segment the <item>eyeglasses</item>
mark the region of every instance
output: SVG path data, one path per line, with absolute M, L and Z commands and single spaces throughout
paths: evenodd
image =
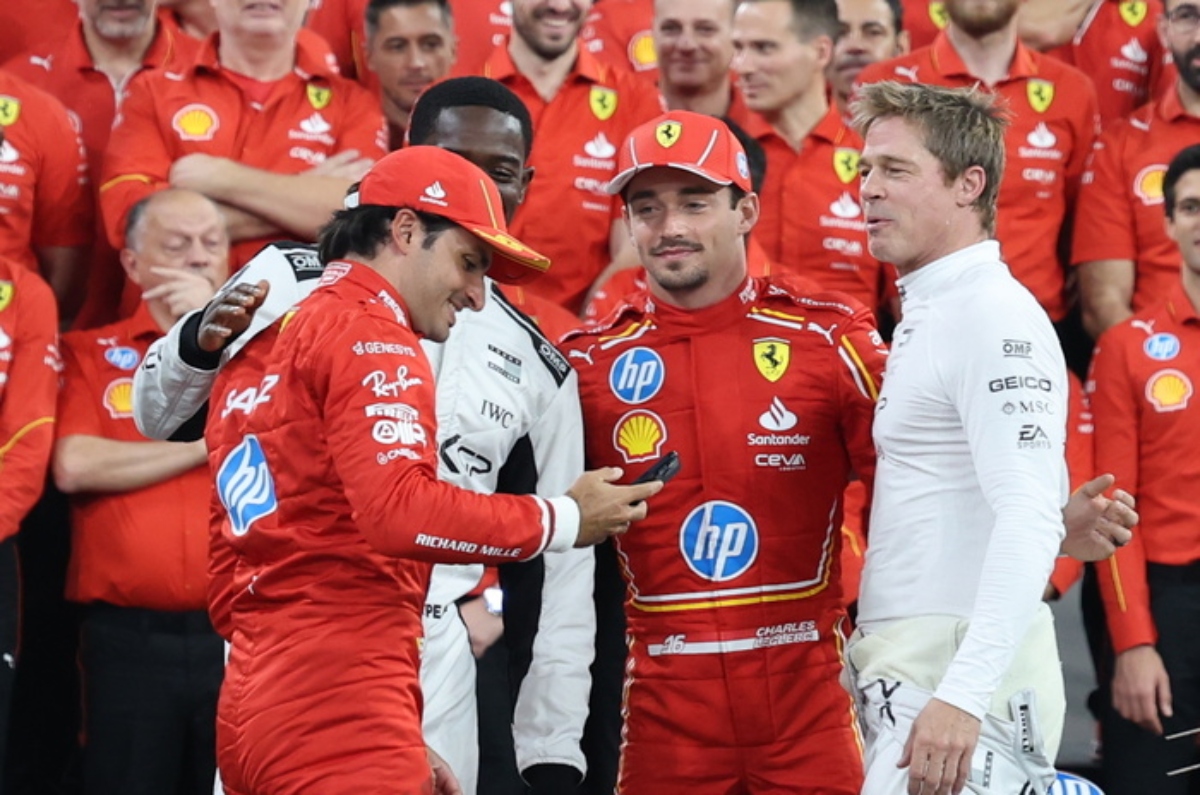
M 1185 4 L 1170 11 L 1165 14 L 1168 24 L 1178 33 L 1188 35 L 1194 33 L 1200 26 L 1200 8 L 1195 5 Z

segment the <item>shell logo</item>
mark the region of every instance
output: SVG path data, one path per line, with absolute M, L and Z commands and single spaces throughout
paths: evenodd
M 1169 369 L 1156 372 L 1146 384 L 1145 393 L 1147 400 L 1161 413 L 1181 410 L 1187 407 L 1188 403 L 1194 392 L 1193 384 L 1185 373 L 1174 369 Z
M 172 120 L 172 126 L 180 136 L 181 140 L 190 141 L 205 141 L 212 140 L 220 125 L 219 119 L 213 109 L 206 105 L 194 103 L 185 106 L 176 113 Z
M 1163 200 L 1163 183 L 1166 170 L 1166 164 L 1152 164 L 1141 169 L 1135 177 L 1133 189 L 1135 193 L 1145 206 L 1151 206 L 1161 204 Z
M 614 447 L 620 452 L 626 464 L 630 464 L 649 460 L 660 457 L 662 446 L 667 437 L 666 425 L 659 416 L 653 412 L 645 410 L 635 410 L 627 413 L 616 423 L 613 433 Z
M 133 381 L 130 377 L 113 380 L 106 388 L 103 397 L 103 404 L 114 419 L 132 418 L 132 399 Z
M 628 46 L 628 56 L 636 71 L 644 71 L 657 68 L 657 55 L 651 31 L 643 30 L 634 35 Z

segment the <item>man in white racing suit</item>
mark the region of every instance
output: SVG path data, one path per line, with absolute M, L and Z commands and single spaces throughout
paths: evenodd
M 461 314 L 447 343 L 421 342 L 437 377 L 440 478 L 479 492 L 535 490 L 540 495 L 561 495 L 583 470 L 581 418 L 576 374 L 547 338 L 489 282 L 483 310 Z M 513 723 L 517 767 L 536 791 L 569 792 L 587 771 L 579 743 L 586 718 L 595 627 L 592 604 L 593 554 L 589 548 L 547 555 L 524 566 L 544 566 L 541 602 L 529 669 L 521 683 Z M 237 305 L 235 295 L 249 296 L 262 281 L 270 287 L 247 328 L 220 351 L 212 354 L 198 345 L 205 310 L 187 316 L 151 348 L 134 378 L 134 415 L 140 429 L 151 438 L 175 438 L 202 431 L 202 424 L 188 421 L 202 411 L 221 363 L 235 356 L 245 343 L 313 291 L 324 269 L 314 246 L 278 242 L 263 249 L 223 287 L 209 307 Z M 423 727 L 428 745 L 446 760 L 467 793 L 475 793 L 479 760 L 473 654 L 455 602 L 479 584 L 483 566 L 436 565 L 425 605 L 421 682 L 425 703 Z M 520 175 L 512 184 L 496 179 L 509 217 L 518 205 L 531 174 L 524 166 L 531 136 L 527 110 L 501 85 L 481 77 L 447 81 L 424 95 L 413 116 L 413 130 L 428 130 L 420 142 L 449 148 L 495 175 L 495 160 L 515 161 Z
M 1004 164 L 1004 121 L 989 97 L 979 92 L 885 82 L 864 87 L 855 105 L 855 123 L 864 134 L 861 193 L 872 255 L 897 265 L 904 320 L 897 326 L 872 429 L 878 458 L 868 549 L 859 602 L 858 628 L 848 647 L 849 671 L 867 733 L 865 795 L 967 791 L 997 795 L 1044 794 L 1056 776 L 1052 764 L 1062 729 L 1065 700 L 1052 620 L 1041 598 L 1063 538 L 1062 510 L 1068 496 L 1064 456 L 1067 385 L 1064 358 L 1049 319 L 1030 293 L 1011 276 L 993 236 L 996 198 Z

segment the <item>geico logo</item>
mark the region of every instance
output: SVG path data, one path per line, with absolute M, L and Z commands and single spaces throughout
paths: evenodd
M 1049 379 L 1032 376 L 1010 376 L 1002 379 L 995 379 L 989 382 L 988 387 L 990 392 L 998 392 L 1017 389 L 1034 389 L 1046 392 L 1052 391 L 1052 384 Z
M 591 177 L 585 177 L 581 176 L 575 178 L 574 187 L 578 190 L 584 191 L 603 196 L 608 197 L 606 189 L 607 181 Z
M 755 457 L 756 466 L 763 467 L 794 468 L 802 468 L 806 466 L 806 462 L 802 454 L 797 453 L 793 454 L 769 453 L 764 454 L 757 454 Z
M 1025 168 L 1022 173 L 1024 180 L 1048 185 L 1054 183 L 1057 177 L 1056 172 L 1044 169 L 1034 168 Z
M 861 255 L 863 250 L 861 242 L 857 241 L 853 241 L 837 238 L 827 237 L 823 239 L 823 247 L 825 250 L 834 251 L 848 255 L 855 256 Z

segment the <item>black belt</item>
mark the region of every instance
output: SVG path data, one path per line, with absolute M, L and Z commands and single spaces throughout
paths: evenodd
M 88 620 L 106 625 L 138 630 L 151 633 L 184 635 L 199 634 L 211 634 L 215 633 L 206 611 L 202 610 L 190 611 L 169 611 L 121 606 L 103 602 L 93 602 L 86 606 L 85 613 Z

